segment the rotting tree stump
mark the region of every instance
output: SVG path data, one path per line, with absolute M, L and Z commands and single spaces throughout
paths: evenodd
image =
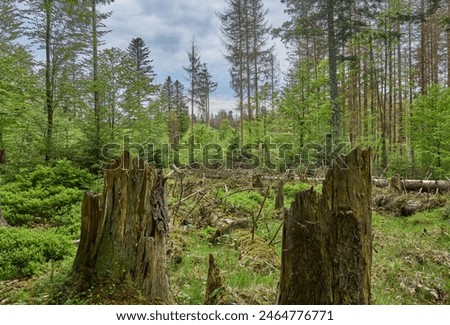
M 81 234 L 79 246 L 73 267 L 73 276 L 82 283 L 84 287 L 96 283 L 103 285 L 110 283 L 117 285 L 128 283 L 139 289 L 144 297 L 154 304 L 163 304 L 171 302 L 171 298 L 166 263 L 166 239 L 169 229 L 169 216 L 167 210 L 165 187 L 165 180 L 162 174 L 146 164 L 141 160 L 131 158 L 129 153 L 125 152 L 124 156 L 109 165 L 105 171 L 103 194 L 85 193 L 82 206 L 81 219 Z
M 0 227 L 7 227 L 9 226 L 7 222 L 6 221 L 3 216 L 2 211 L 1 202 L 0 205 Z
M 211 253 L 209 256 L 209 264 L 207 282 L 204 303 L 204 305 L 216 305 L 218 302 L 220 297 L 221 291 L 224 289 L 223 282 L 220 272 L 215 262 L 215 259 Z
M 328 171 L 323 186 L 322 194 L 318 194 L 314 189 L 298 192 L 284 223 L 281 273 L 277 302 L 284 305 L 294 304 L 298 305 L 369 304 L 371 296 L 372 233 L 371 228 L 371 150 L 356 148 L 350 154 L 335 162 Z

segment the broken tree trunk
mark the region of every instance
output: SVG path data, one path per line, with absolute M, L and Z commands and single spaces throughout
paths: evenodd
M 169 303 L 171 298 L 166 266 L 166 239 L 169 228 L 169 217 L 167 211 L 165 192 L 165 180 L 161 174 L 141 160 L 132 159 L 129 153 L 125 152 L 124 156 L 110 165 L 105 172 L 103 194 L 86 193 L 83 200 L 81 218 L 81 236 L 78 250 L 73 267 L 73 274 L 84 284 L 98 283 L 102 284 L 109 283 L 119 284 L 130 283 L 141 290 L 142 294 L 152 303 L 157 304 Z
M 6 150 L 4 149 L 0 149 L 0 164 L 5 164 L 6 162 Z
M 221 292 L 224 288 L 223 285 L 223 281 L 220 275 L 220 271 L 217 266 L 214 258 L 211 253 L 209 256 L 209 265 L 207 281 L 205 296 L 204 305 L 216 305 L 219 300 Z
M 283 193 L 284 183 L 281 179 L 278 184 L 276 192 L 275 205 L 275 209 L 278 210 L 283 209 L 284 207 L 284 197 Z
M 0 205 L 0 227 L 7 227 L 9 226 L 7 222 L 6 221 L 3 216 L 2 211 L 1 202 Z
M 281 274 L 278 292 L 278 304 L 316 305 L 323 304 L 369 304 L 371 293 L 370 279 L 372 256 L 371 211 L 371 151 L 357 148 L 338 163 L 334 162 L 324 181 L 322 194 L 318 194 L 314 189 L 298 193 L 286 218 L 283 231 L 283 240 Z

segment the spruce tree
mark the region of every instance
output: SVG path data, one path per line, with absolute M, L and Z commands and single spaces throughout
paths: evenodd
M 198 88 L 197 99 L 198 105 L 201 116 L 204 117 L 206 124 L 210 127 L 210 94 L 216 90 L 218 86 L 218 83 L 212 80 L 212 76 L 208 70 L 207 66 L 204 62 L 199 69 L 197 90 Z
M 200 52 L 199 47 L 195 44 L 195 37 L 192 41 L 191 48 L 187 51 L 189 63 L 184 69 L 188 75 L 188 80 L 190 85 L 189 90 L 189 97 L 191 105 L 191 132 L 193 135 L 193 129 L 195 118 L 195 114 L 194 110 L 197 94 L 198 77 L 201 66 L 200 57 Z
M 155 75 L 150 56 L 150 51 L 142 38 L 138 37 L 132 39 L 127 49 L 128 54 L 131 59 L 129 69 L 130 69 L 129 82 L 128 88 L 126 92 L 126 97 L 128 109 L 127 110 L 131 117 L 135 117 L 138 110 L 144 107 L 150 100 L 150 96 L 154 94 L 156 90 L 154 83 Z
M 243 142 L 243 130 L 244 108 L 246 105 L 247 116 L 248 120 L 252 120 L 254 115 L 258 119 L 260 111 L 260 96 L 265 80 L 264 68 L 270 58 L 270 54 L 274 55 L 272 48 L 268 47 L 268 42 L 271 28 L 268 23 L 266 17 L 268 11 L 261 0 L 228 0 L 225 11 L 217 14 L 221 22 L 221 29 L 225 50 L 225 56 L 230 64 L 231 86 L 235 92 L 236 96 L 239 100 L 238 108 L 240 113 L 241 123 L 241 145 Z

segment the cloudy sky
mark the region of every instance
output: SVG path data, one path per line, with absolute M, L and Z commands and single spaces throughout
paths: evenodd
M 170 75 L 173 80 L 179 79 L 182 83 L 187 84 L 186 77 L 183 67 L 188 65 L 188 57 L 186 52 L 190 47 L 194 36 L 200 49 L 201 61 L 207 63 L 214 80 L 219 83 L 219 87 L 212 96 L 211 100 L 213 112 L 222 109 L 233 109 L 235 104 L 232 92 L 229 88 L 229 80 L 228 65 L 223 55 L 223 48 L 220 37 L 220 24 L 215 12 L 224 12 L 226 5 L 225 0 L 116 0 L 110 5 L 106 6 L 103 10 L 110 10 L 114 13 L 105 23 L 111 32 L 105 36 L 105 46 L 126 49 L 131 39 L 135 37 L 141 37 L 149 48 L 157 76 L 157 82 L 161 83 Z M 264 0 L 264 5 L 269 11 L 267 19 L 272 26 L 279 27 L 287 18 L 283 11 L 285 6 L 278 0 Z M 282 69 L 286 67 L 284 46 L 277 40 L 271 40 L 276 45 L 278 56 Z

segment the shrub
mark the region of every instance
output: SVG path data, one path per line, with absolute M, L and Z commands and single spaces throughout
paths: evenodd
M 293 183 L 288 183 L 284 184 L 283 190 L 283 194 L 285 197 L 293 199 L 297 193 L 303 190 L 307 190 L 311 188 L 312 186 L 308 184 L 299 182 L 300 183 L 291 184 Z
M 72 251 L 74 250 L 74 246 L 68 238 L 53 231 L 49 231 L 15 228 L 0 228 L 0 281 L 19 278 L 28 278 L 39 272 L 43 266 L 50 261 L 60 261 Z
M 226 199 L 227 205 L 239 211 L 246 212 L 257 212 L 261 205 L 263 200 L 263 198 L 260 194 L 256 192 L 251 191 L 249 192 L 242 192 L 230 195 Z
M 75 167 L 67 160 L 56 161 L 53 167 L 39 165 L 31 172 L 22 172 L 16 175 L 14 181 L 6 184 L 0 187 L 0 196 L 5 218 L 10 225 L 17 226 L 33 223 L 51 223 L 52 225 L 59 226 L 70 224 L 72 218 L 66 217 L 67 211 L 71 211 L 73 205 L 79 205 L 82 199 L 83 191 L 89 189 L 94 183 L 94 177 L 86 171 Z

